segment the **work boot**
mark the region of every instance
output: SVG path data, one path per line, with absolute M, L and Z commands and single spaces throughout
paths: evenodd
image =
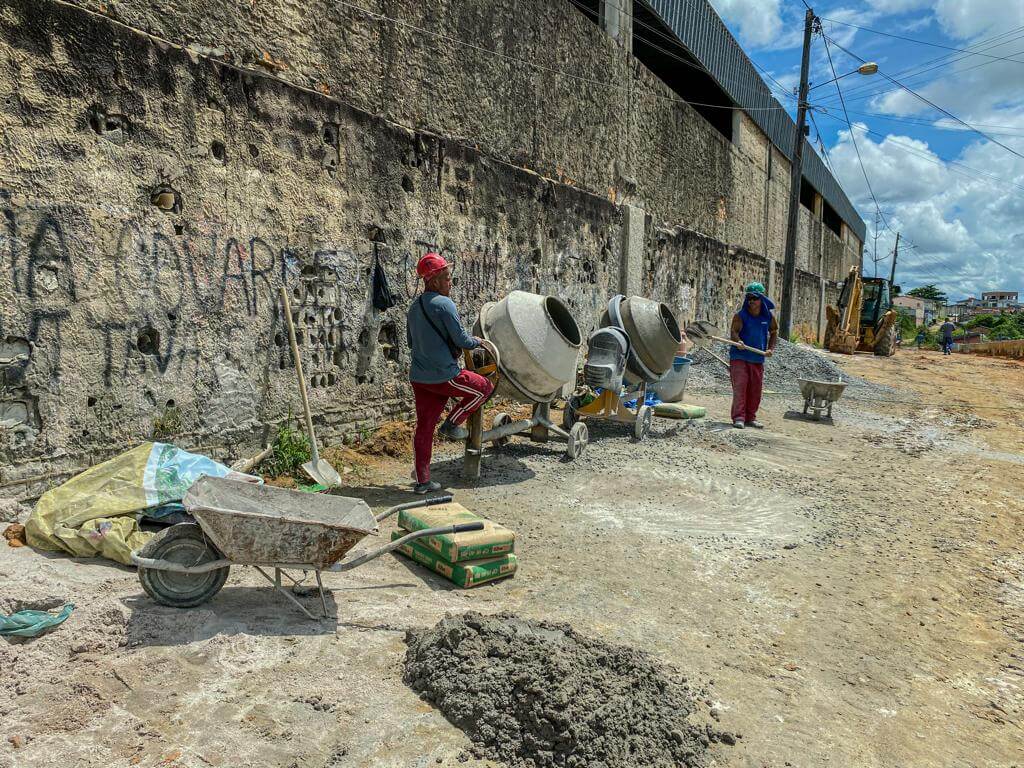
M 739 429 L 743 429 L 745 425 L 743 421 L 739 419 L 737 419 L 733 421 L 733 427 Z
M 468 430 L 461 426 L 456 425 L 450 421 L 446 419 L 439 429 L 439 434 L 445 438 L 452 441 L 464 441 L 468 436 Z
M 422 483 L 416 483 L 413 490 L 414 494 L 423 495 L 429 492 L 441 490 L 442 486 L 441 484 L 435 481 L 430 481 Z
M 746 428 L 762 429 L 765 427 L 761 422 L 754 420 L 743 423 Z

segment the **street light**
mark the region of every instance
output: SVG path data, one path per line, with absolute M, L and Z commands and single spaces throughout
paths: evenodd
M 869 76 L 877 73 L 879 68 L 877 63 L 873 62 L 865 62 L 856 69 L 843 75 L 834 78 L 828 81 L 813 86 L 808 90 L 813 90 L 819 87 L 830 84 L 850 75 L 857 74 Z

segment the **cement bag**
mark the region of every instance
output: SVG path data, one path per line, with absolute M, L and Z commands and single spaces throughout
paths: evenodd
M 93 467 L 42 495 L 25 526 L 27 544 L 40 549 L 65 552 L 76 557 L 103 557 L 130 565 L 130 552 L 145 545 L 153 534 L 140 530 L 135 513 L 181 500 L 191 485 L 203 475 L 261 482 L 260 478 L 234 472 L 227 467 L 204 456 L 183 451 L 170 444 L 144 443 L 134 449 Z

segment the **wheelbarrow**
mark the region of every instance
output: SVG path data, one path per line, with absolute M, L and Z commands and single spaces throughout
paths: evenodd
M 309 494 L 274 487 L 205 476 L 192 485 L 182 502 L 186 510 L 195 520 L 170 526 L 154 536 L 142 549 L 130 553 L 144 591 L 158 603 L 173 607 L 192 608 L 208 601 L 224 587 L 231 565 L 251 565 L 281 593 L 311 619 L 317 619 L 282 584 L 282 575 L 301 585 L 287 570 L 314 571 L 324 617 L 328 617 L 321 573 L 349 571 L 419 538 L 481 530 L 483 522 L 466 523 L 417 531 L 346 560 L 342 560 L 366 535 L 379 533 L 378 523 L 399 511 L 451 502 L 452 496 L 448 495 L 396 505 L 375 517 L 364 500 L 324 494 Z M 273 568 L 273 578 L 263 569 Z
M 827 411 L 827 417 L 832 418 L 832 406 L 841 396 L 847 384 L 841 381 L 827 382 L 799 378 L 798 382 L 800 391 L 804 398 L 803 414 L 807 414 L 809 410 L 813 412 L 814 420 L 820 420 L 822 410 Z

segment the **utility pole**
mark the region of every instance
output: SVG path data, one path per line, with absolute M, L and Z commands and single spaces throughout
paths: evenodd
M 792 331 L 793 298 L 795 277 L 795 257 L 800 193 L 802 180 L 802 158 L 806 127 L 806 114 L 809 85 L 808 81 L 812 32 L 816 16 L 809 7 L 805 15 L 805 22 L 796 126 L 794 153 L 792 160 L 791 175 L 791 189 L 784 257 L 783 281 L 781 301 L 780 324 L 780 334 L 783 339 L 789 339 Z
M 897 232 L 893 255 L 892 265 L 889 283 L 890 283 L 890 297 L 892 294 L 894 283 L 900 237 L 900 233 Z

